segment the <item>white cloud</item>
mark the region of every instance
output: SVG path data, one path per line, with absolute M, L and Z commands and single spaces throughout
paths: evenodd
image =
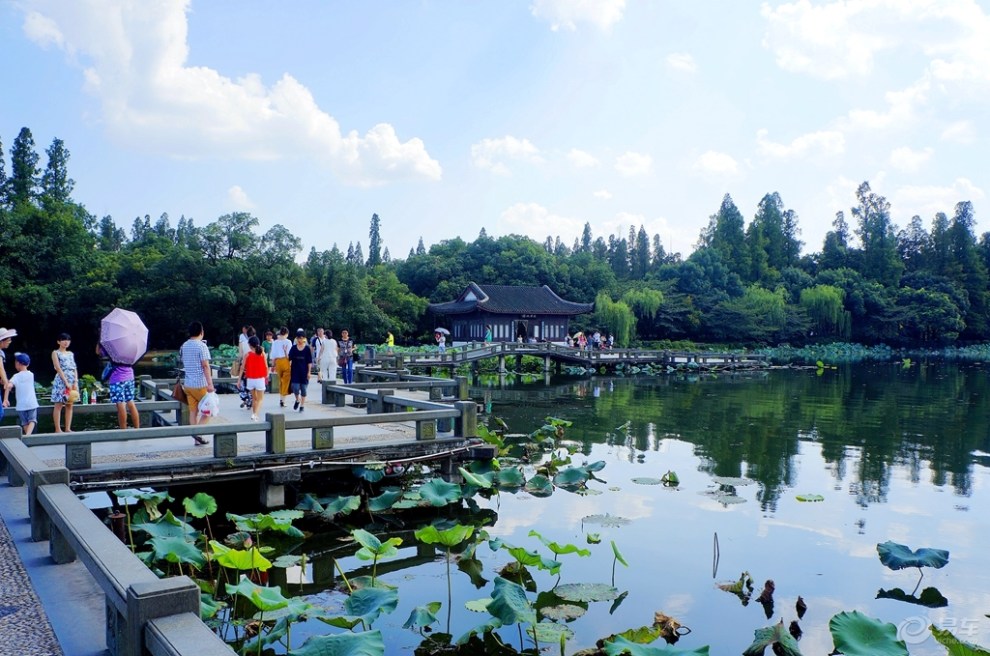
M 472 163 L 478 168 L 491 171 L 500 175 L 509 175 L 510 171 L 503 161 L 507 159 L 540 164 L 543 160 L 539 153 L 539 149 L 527 139 L 521 139 L 508 135 L 501 138 L 486 138 L 471 146 Z
M 567 237 L 581 234 L 585 220 L 574 217 L 566 217 L 552 213 L 545 207 L 537 203 L 520 203 L 512 205 L 501 213 L 499 226 L 503 228 L 504 234 L 518 234 L 528 236 L 540 242 L 544 241 L 548 235 L 559 236 L 566 241 Z
M 933 217 L 937 212 L 944 212 L 950 216 L 954 213 L 956 203 L 963 201 L 978 201 L 984 199 L 986 195 L 984 191 L 967 178 L 960 177 L 948 186 L 925 185 L 919 186 L 903 186 L 896 190 L 892 195 L 890 199 L 892 207 L 900 216 L 907 217 L 917 214 L 923 218 Z
M 696 72 L 697 68 L 697 64 L 691 54 L 687 53 L 670 53 L 665 59 L 665 63 L 669 69 L 681 72 L 690 73 Z
M 612 193 L 605 189 L 594 192 L 594 197 L 603 200 L 608 200 L 613 197 Z
M 803 157 L 810 156 L 814 157 L 838 155 L 845 151 L 845 139 L 843 133 L 838 131 L 817 131 L 798 136 L 788 144 L 774 142 L 767 140 L 768 130 L 760 129 L 757 133 L 758 152 L 766 156 L 780 158 Z
M 235 209 L 245 211 L 250 210 L 255 208 L 255 204 L 250 198 L 245 190 L 237 184 L 228 189 L 227 194 L 228 201 Z
M 694 169 L 707 173 L 724 174 L 734 174 L 738 172 L 738 165 L 735 159 L 725 153 L 709 150 L 697 158 L 694 165 Z
M 976 138 L 976 132 L 972 123 L 968 119 L 954 122 L 946 127 L 942 132 L 940 136 L 941 140 L 945 141 L 958 143 L 966 145 L 972 144 Z
M 887 111 L 853 109 L 848 113 L 848 117 L 840 122 L 844 127 L 871 132 L 881 130 L 905 128 L 914 122 L 917 116 L 916 107 L 924 105 L 928 99 L 931 83 L 929 76 L 925 75 L 915 83 L 900 91 L 891 91 L 884 94 L 888 107 Z
M 121 3 L 110 0 L 65 3 L 54 0 L 35 0 L 23 23 L 26 36 L 44 46 L 54 44 L 82 66 L 86 89 L 100 101 L 104 128 L 111 137 L 129 147 L 184 158 L 228 158 L 276 160 L 302 153 L 335 173 L 343 182 L 366 187 L 406 178 L 440 180 L 442 167 L 428 153 L 420 138 L 400 141 L 393 126 L 381 122 L 361 137 L 356 130 L 343 135 L 336 119 L 318 107 L 310 91 L 288 73 L 268 88 L 256 73 L 234 80 L 207 66 L 188 66 L 188 2 Z
M 890 166 L 906 172 L 917 172 L 924 163 L 930 159 L 934 151 L 932 147 L 927 147 L 921 150 L 914 150 L 906 146 L 894 149 L 891 153 L 889 160 Z
M 649 173 L 652 167 L 653 160 L 650 155 L 629 151 L 618 157 L 615 163 L 615 168 L 621 175 L 628 176 L 632 176 L 641 175 Z
M 595 167 L 600 165 L 599 160 L 589 153 L 572 147 L 568 154 L 568 158 L 575 167 L 582 168 Z
M 589 23 L 595 25 L 603 30 L 608 30 L 622 18 L 625 6 L 625 0 L 533 0 L 530 9 L 533 16 L 550 22 L 552 30 L 556 31 L 562 28 L 573 31 L 577 29 L 577 23 Z

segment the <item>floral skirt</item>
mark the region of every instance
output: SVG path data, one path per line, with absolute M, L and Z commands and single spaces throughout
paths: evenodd
M 72 388 L 75 387 L 77 380 L 77 375 L 75 370 L 64 370 L 66 377 L 69 381 L 68 389 L 60 376 L 56 376 L 53 382 L 51 397 L 51 403 L 68 403 L 68 396 Z

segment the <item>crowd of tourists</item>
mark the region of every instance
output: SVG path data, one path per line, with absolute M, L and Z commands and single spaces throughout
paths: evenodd
M 340 331 L 339 339 L 335 339 L 332 330 L 319 327 L 309 336 L 304 328 L 298 328 L 291 339 L 288 327 L 265 331 L 261 337 L 252 325 L 243 325 L 238 340 L 238 351 L 231 369 L 231 376 L 237 379 L 242 408 L 250 410 L 250 421 L 258 421 L 270 375 L 276 375 L 279 407 L 284 409 L 290 400 L 294 412 L 304 413 L 311 377 L 315 374 L 318 383 L 337 379 L 339 374 L 345 384 L 353 383 L 354 363 L 357 356 L 356 344 L 346 329 Z M 201 322 L 190 323 L 187 339 L 179 349 L 180 365 L 183 371 L 182 389 L 190 408 L 190 423 L 199 424 L 209 418 L 209 412 L 203 412 L 204 401 L 211 401 L 208 395 L 215 394 L 209 350 L 203 341 L 204 330 Z M 207 444 L 206 440 L 196 435 L 196 444 Z M 394 344 L 394 339 L 389 332 L 390 346 Z
M 0 421 L 5 416 L 5 409 L 10 408 L 10 395 L 14 394 L 18 423 L 26 434 L 30 434 L 36 429 L 39 404 L 34 373 L 31 369 L 32 359 L 27 353 L 16 352 L 13 356 L 16 373 L 8 378 L 6 367 L 6 351 L 18 334 L 16 329 L 0 328 L 0 389 L 4 398 L 0 407 Z M 56 339 L 56 348 L 50 353 L 54 376 L 51 387 L 50 400 L 53 405 L 54 432 L 72 432 L 73 406 L 81 400 L 80 387 L 80 378 L 74 354 L 70 349 L 71 337 L 68 333 L 60 333 Z M 119 428 L 126 428 L 128 414 L 135 428 L 140 427 L 140 418 L 135 402 L 136 396 L 134 371 L 132 366 L 109 362 L 104 371 L 103 382 L 107 383 L 110 402 L 116 404 Z M 97 344 L 96 354 L 106 358 L 106 353 Z

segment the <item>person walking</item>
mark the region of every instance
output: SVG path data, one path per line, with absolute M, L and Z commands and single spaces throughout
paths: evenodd
M 493 341 L 493 333 L 491 325 L 486 325 L 484 337 L 484 342 L 489 343 Z
M 325 334 L 324 346 L 321 350 L 318 362 L 319 369 L 318 380 L 323 381 L 335 381 L 337 376 L 338 362 L 339 353 L 338 348 L 338 342 L 333 337 L 332 330 L 327 330 Z
M 395 338 L 392 332 L 388 330 L 386 341 L 386 354 L 393 355 L 394 353 Z
M 338 363 L 342 370 L 342 376 L 344 384 L 353 384 L 354 353 L 355 345 L 354 341 L 350 338 L 348 329 L 343 329 L 340 335 L 341 339 L 338 342 Z
M 249 350 L 248 342 L 253 330 L 250 325 L 244 324 L 241 329 L 241 333 L 238 337 L 238 356 L 232 364 L 230 374 L 234 378 L 239 378 L 244 357 Z
M 291 378 L 289 355 L 289 350 L 292 346 L 292 342 L 288 340 L 288 328 L 283 326 L 279 331 L 278 337 L 272 345 L 271 356 L 271 361 L 279 382 L 279 407 L 285 407 L 284 397 L 289 394 Z
M 60 333 L 57 339 L 58 348 L 52 352 L 52 360 L 56 375 L 52 385 L 51 400 L 54 405 L 53 416 L 55 433 L 63 432 L 62 425 L 63 407 L 65 412 L 64 432 L 71 432 L 74 399 L 72 394 L 73 390 L 78 391 L 77 368 L 73 353 L 68 348 L 72 338 L 66 333 Z
M 263 397 L 269 374 L 269 369 L 265 353 L 257 336 L 249 337 L 249 344 L 250 350 L 245 357 L 244 365 L 245 383 L 247 390 L 251 393 L 252 407 L 251 421 L 258 421 Z
M 126 429 L 128 413 L 130 415 L 134 428 L 140 428 L 140 415 L 136 405 L 135 377 L 133 366 L 116 363 L 111 360 L 110 364 L 111 368 L 110 374 L 107 380 L 109 391 L 110 402 L 115 404 L 116 408 L 119 428 Z M 100 357 L 109 357 L 102 346 L 97 343 L 96 352 Z
M 310 339 L 310 345 L 312 349 L 313 359 L 313 367 L 317 376 L 318 381 L 322 380 L 319 368 L 319 364 L 325 344 L 325 329 L 322 327 L 317 327 L 315 333 Z
M 266 357 L 266 364 L 271 364 L 271 351 L 274 340 L 274 334 L 272 330 L 267 330 L 264 335 L 264 339 L 261 343 L 261 345 Z
M 5 389 L 8 382 L 9 382 L 5 367 L 5 350 L 10 344 L 13 337 L 17 336 L 17 331 L 14 329 L 7 329 L 0 326 L 0 390 Z M 6 403 L 0 403 L 0 421 L 4 418 Z
M 214 392 L 215 388 L 213 383 L 209 349 L 204 341 L 205 332 L 202 323 L 194 320 L 188 327 L 188 338 L 181 346 L 179 352 L 179 359 L 183 368 L 183 389 L 188 397 L 190 420 L 190 425 L 196 425 L 209 420 L 200 418 L 199 405 L 207 393 Z M 201 445 L 209 444 L 207 440 L 196 434 L 193 438 L 196 444 Z
M 289 350 L 291 389 L 295 398 L 293 409 L 303 413 L 306 398 L 308 385 L 313 359 L 313 350 L 307 342 L 305 329 L 299 328 L 296 332 L 295 342 Z
M 35 390 L 35 381 L 33 373 L 28 370 L 30 363 L 30 357 L 24 353 L 15 353 L 15 367 L 17 372 L 4 385 L 3 406 L 9 407 L 9 393 L 13 389 L 16 395 L 16 411 L 18 412 L 19 422 L 25 435 L 31 435 L 37 424 L 37 409 L 39 405 Z

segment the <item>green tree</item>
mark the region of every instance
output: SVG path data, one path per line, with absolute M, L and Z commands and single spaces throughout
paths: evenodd
M 369 248 L 368 253 L 367 266 L 372 267 L 376 266 L 382 263 L 382 254 L 381 256 L 382 243 L 380 231 L 380 218 L 375 212 L 371 219 L 369 231 Z
M 11 175 L 6 181 L 5 191 L 6 203 L 11 207 L 32 202 L 36 195 L 39 171 L 38 163 L 40 158 L 35 150 L 35 145 L 32 133 L 28 128 L 24 126 L 15 139 L 11 149 Z
M 742 279 L 746 279 L 750 272 L 750 260 L 745 241 L 744 219 L 729 194 L 725 194 L 718 212 L 710 217 L 709 225 L 703 230 L 699 240 L 699 248 L 710 248 L 720 253 L 722 261 L 728 269 Z
M 636 321 L 636 317 L 630 308 L 623 302 L 614 302 L 607 293 L 599 293 L 595 300 L 595 316 L 596 325 L 615 336 L 616 345 L 628 346 L 631 342 Z
M 844 290 L 830 285 L 817 285 L 800 291 L 800 304 L 806 311 L 811 321 L 815 336 L 820 338 L 825 337 L 846 338 L 850 335 L 851 321 L 850 313 L 844 308 Z
M 856 196 L 859 204 L 851 211 L 860 223 L 857 232 L 862 245 L 862 256 L 861 271 L 865 278 L 879 282 L 887 287 L 896 287 L 905 266 L 898 256 L 895 228 L 890 217 L 890 205 L 886 198 L 873 192 L 868 182 L 863 182 L 857 189 Z
M 63 204 L 69 202 L 75 183 L 68 175 L 68 162 L 70 155 L 62 140 L 56 138 L 46 151 L 48 159 L 46 167 L 41 179 L 41 192 L 42 202 L 50 204 Z

